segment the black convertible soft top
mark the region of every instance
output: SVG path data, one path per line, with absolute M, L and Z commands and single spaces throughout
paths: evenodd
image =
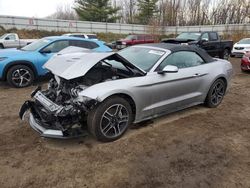
M 155 47 L 170 50 L 173 54 L 173 52 L 182 51 L 190 51 L 195 52 L 201 56 L 204 60 L 204 61 L 208 63 L 210 62 L 214 62 L 216 60 L 208 54 L 205 50 L 194 45 L 185 45 L 177 44 L 161 43 L 150 43 L 148 44 L 142 44 L 139 46 L 144 46 Z

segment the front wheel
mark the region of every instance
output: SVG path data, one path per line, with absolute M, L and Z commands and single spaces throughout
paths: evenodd
M 11 86 L 19 88 L 26 87 L 32 84 L 34 80 L 34 74 L 33 72 L 28 66 L 24 65 L 15 65 L 8 70 L 7 75 L 7 81 Z
M 212 85 L 210 88 L 205 101 L 206 106 L 211 107 L 209 108 L 214 108 L 218 106 L 222 101 L 225 94 L 226 88 L 226 83 L 221 79 L 217 79 Z
M 98 140 L 106 142 L 117 140 L 119 138 L 125 133 L 131 123 L 132 119 L 132 112 L 130 104 L 124 99 L 120 97 L 112 97 L 107 99 L 90 112 L 87 119 L 88 128 L 92 135 L 94 135 Z

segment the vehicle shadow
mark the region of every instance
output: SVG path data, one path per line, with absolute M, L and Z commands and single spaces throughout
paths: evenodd
M 144 121 L 136 124 L 132 124 L 126 134 L 122 136 L 119 140 L 113 142 L 122 142 L 127 140 L 131 138 L 131 137 L 135 137 L 148 131 L 151 131 L 156 128 L 163 125 L 170 124 L 175 121 L 188 116 L 199 113 L 206 113 L 209 109 L 203 106 L 203 105 L 200 105 L 192 107 L 180 111 L 171 113 L 160 117 L 149 120 Z M 78 151 L 93 149 L 100 147 L 103 145 L 112 144 L 112 142 L 104 143 L 98 141 L 91 135 L 87 133 L 84 137 L 73 138 L 69 139 L 52 139 L 44 138 L 43 141 L 45 143 L 45 147 L 46 147 L 58 150 L 65 150 L 65 149 L 76 152 Z

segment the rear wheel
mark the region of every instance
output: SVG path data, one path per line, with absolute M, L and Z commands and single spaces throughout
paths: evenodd
M 111 97 L 113 98 L 109 98 L 99 105 L 89 113 L 87 121 L 89 131 L 99 140 L 104 142 L 113 141 L 121 137 L 126 131 L 131 123 L 132 119 L 132 112 L 130 104 L 124 99 L 120 97 Z
M 229 49 L 224 49 L 223 53 L 221 57 L 222 58 L 228 60 L 230 56 L 230 52 Z
M 0 44 L 0 49 L 4 49 L 4 48 L 3 44 Z
M 206 105 L 211 108 L 217 107 L 222 101 L 225 94 L 226 88 L 226 86 L 225 82 L 221 79 L 217 79 L 212 85 L 207 95 L 205 102 Z
M 8 70 L 7 75 L 7 81 L 11 86 L 19 88 L 26 87 L 32 84 L 34 80 L 34 74 L 33 72 L 28 66 L 24 65 L 15 65 Z

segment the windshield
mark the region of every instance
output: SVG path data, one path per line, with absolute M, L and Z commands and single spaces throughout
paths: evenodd
M 243 39 L 239 41 L 238 44 L 250 44 L 250 39 Z
M 194 40 L 198 40 L 199 36 L 200 38 L 201 33 L 192 33 L 194 32 L 188 33 L 189 32 L 185 33 L 182 33 L 178 36 L 175 38 L 180 39 L 187 39 Z
M 152 68 L 155 64 L 165 53 L 164 51 L 147 48 L 137 47 L 130 47 L 118 52 L 118 54 L 125 58 L 127 60 L 131 63 L 143 70 L 147 72 Z
M 27 51 L 34 51 L 39 49 L 44 46 L 45 46 L 51 42 L 53 40 L 49 39 L 42 39 L 38 40 L 20 49 Z
M 5 34 L 1 36 L 0 39 L 4 39 L 8 34 Z

